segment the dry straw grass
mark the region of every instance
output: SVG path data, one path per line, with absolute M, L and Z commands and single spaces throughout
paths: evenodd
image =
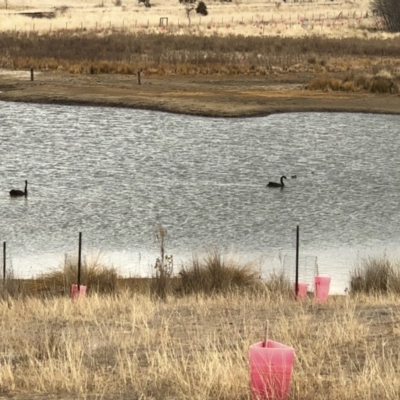
M 286 38 L 278 36 L 268 37 L 228 36 L 224 37 L 216 36 L 211 37 L 183 35 L 134 34 L 114 33 L 104 36 L 93 34 L 80 34 L 73 36 L 67 33 L 60 32 L 53 34 L 40 35 L 36 34 L 0 33 L 0 68 L 21 69 L 32 68 L 44 70 L 61 70 L 76 74 L 135 74 L 141 67 L 146 74 L 171 75 L 223 74 L 236 75 L 242 74 L 256 75 L 296 73 L 306 72 L 318 74 L 347 73 L 351 70 L 370 73 L 378 78 L 388 79 L 388 74 L 397 77 L 400 66 L 398 59 L 400 52 L 396 39 L 379 40 L 375 39 L 329 39 L 317 36 L 313 37 Z M 386 77 L 379 71 L 387 71 Z
M 368 258 L 363 260 L 362 264 L 354 269 L 351 275 L 350 284 L 351 293 L 380 294 L 387 294 L 389 293 L 400 294 L 400 263 L 391 261 L 384 257 L 378 258 Z
M 254 290 L 255 274 L 243 273 L 248 269 L 223 260 L 218 252 L 211 252 L 204 260 L 194 262 L 181 273 L 182 287 L 192 294 L 182 295 L 183 289 L 163 302 L 148 293 L 139 294 L 125 288 L 117 290 L 113 295 L 93 292 L 88 297 L 73 301 L 65 297 L 29 297 L 0 300 L 1 337 L 0 388 L 2 395 L 24 400 L 34 392 L 36 397 L 45 399 L 52 395 L 70 399 L 110 398 L 117 399 L 230 399 L 250 399 L 248 361 L 248 350 L 250 345 L 263 339 L 265 322 L 269 321 L 269 338 L 294 347 L 296 354 L 290 398 L 302 400 L 398 399 L 400 395 L 400 367 L 398 362 L 400 343 L 400 307 L 390 279 L 394 266 L 386 260 L 368 260 L 352 279 L 365 279 L 373 287 L 369 290 L 352 288 L 352 296 L 331 296 L 327 304 L 317 304 L 310 298 L 295 302 L 288 283 L 281 276 L 273 275 L 262 290 Z M 75 272 L 72 264 L 67 263 L 63 273 Z M 232 289 L 233 283 L 244 286 L 240 291 Z M 194 286 L 198 277 L 202 283 Z M 230 278 L 229 285 L 221 281 Z
M 200 75 L 261 76 L 275 80 L 285 79 L 306 81 L 311 76 L 316 77 L 307 84 L 307 89 L 312 90 L 353 92 L 358 91 L 365 91 L 373 93 L 398 93 L 400 77 L 400 54 L 396 39 L 379 40 L 375 39 L 329 39 L 317 36 L 293 38 L 276 37 L 216 36 L 211 37 L 182 35 L 178 36 L 151 34 L 134 34 L 114 33 L 104 36 L 87 33 L 72 36 L 62 32 L 42 35 L 36 34 L 0 33 L 0 68 L 19 70 L 32 68 L 44 71 L 60 71 L 75 74 L 135 74 L 141 69 L 145 76 L 158 75 L 193 76 Z
M 188 267 L 183 267 L 179 273 L 182 291 L 184 294 L 201 293 L 208 295 L 221 294 L 239 291 L 253 291 L 261 290 L 263 286 L 257 273 L 255 272 L 252 264 L 240 265 L 233 260 L 226 259 L 216 250 L 212 250 L 203 260 L 193 259 L 192 264 Z
M 397 399 L 400 394 L 400 368 L 398 363 L 400 338 L 398 324 L 400 313 L 397 299 L 392 297 L 349 297 L 331 298 L 328 304 L 318 305 L 310 301 L 296 302 L 289 298 L 252 293 L 223 295 L 178 297 L 167 302 L 153 301 L 151 297 L 124 292 L 116 296 L 95 295 L 75 302 L 65 298 L 12 300 L 0 303 L 2 354 L 0 366 L 0 385 L 2 394 L 20 396 L 34 393 L 39 398 L 58 393 L 62 398 L 165 399 L 249 399 L 248 351 L 249 345 L 263 339 L 263 329 L 266 319 L 270 321 L 270 338 L 295 347 L 296 354 L 290 399 Z
M 25 293 L 30 295 L 51 296 L 63 296 L 69 294 L 70 290 L 72 284 L 77 284 L 78 274 L 78 262 L 76 258 L 66 255 L 63 265 L 58 269 L 43 274 L 34 280 L 25 282 Z M 83 258 L 81 268 L 81 285 L 87 285 L 89 292 L 104 293 L 115 293 L 117 288 L 118 280 L 118 275 L 116 269 L 108 266 L 101 261 L 101 253 L 94 256 Z
M 350 75 L 352 76 L 347 76 L 342 79 L 335 78 L 327 76 L 321 76 L 314 79 L 307 85 L 307 89 L 311 90 L 334 91 L 354 92 L 355 91 L 367 91 L 373 93 L 399 93 L 398 84 L 394 83 L 392 79 L 380 76 L 372 76 L 362 75 L 358 76 Z

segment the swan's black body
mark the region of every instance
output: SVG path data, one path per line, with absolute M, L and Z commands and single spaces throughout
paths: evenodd
M 273 182 L 269 182 L 267 186 L 268 187 L 274 187 L 279 188 L 277 187 L 283 188 L 284 186 L 283 179 L 287 179 L 286 176 L 281 176 L 280 181 L 280 183 Z
M 29 181 L 25 180 L 25 189 L 24 191 L 12 189 L 9 193 L 11 197 L 19 197 L 23 196 L 27 197 L 28 195 L 27 186 Z

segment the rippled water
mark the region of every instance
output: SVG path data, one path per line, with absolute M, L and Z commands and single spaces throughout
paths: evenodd
M 159 222 L 168 229 L 167 253 L 175 254 L 177 260 L 189 260 L 193 253 L 202 253 L 214 246 L 239 258 L 257 260 L 262 268 L 269 268 L 280 256 L 294 257 L 296 224 L 300 225 L 301 255 L 312 257 L 306 262 L 311 265 L 315 256 L 321 271 L 333 276 L 333 286 L 343 289 L 347 282 L 349 269 L 364 255 L 395 252 L 400 236 L 400 208 L 398 198 L 400 186 L 400 138 L 398 132 L 400 116 L 332 113 L 294 113 L 247 119 L 213 119 L 125 109 L 17 104 L 0 102 L 1 173 L 0 198 L 0 240 L 7 242 L 8 253 L 14 269 L 20 276 L 29 276 L 59 263 L 65 252 L 77 252 L 78 231 L 82 231 L 85 252 L 102 250 L 104 258 L 130 274 L 150 272 L 157 249 L 153 239 L 153 229 Z M 11 199 L 7 193 L 12 188 L 23 189 L 25 178 L 29 181 L 29 198 Z M 288 178 L 284 190 L 267 188 L 268 180 L 278 180 L 284 173 Z

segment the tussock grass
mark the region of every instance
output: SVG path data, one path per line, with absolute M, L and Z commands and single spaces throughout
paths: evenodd
M 78 270 L 78 265 L 77 258 L 66 256 L 63 265 L 59 269 L 43 274 L 33 281 L 30 286 L 30 293 L 44 295 L 60 296 L 69 294 L 70 290 L 72 284 L 77 284 Z M 81 284 L 88 286 L 88 293 L 115 293 L 117 288 L 118 275 L 116 269 L 108 266 L 101 262 L 101 256 L 99 254 L 90 258 L 83 258 L 81 268 Z
M 399 262 L 393 262 L 384 257 L 380 258 L 368 258 L 363 260 L 362 264 L 354 269 L 351 274 L 350 285 L 351 293 L 382 294 L 393 293 L 400 294 L 400 266 Z
M 398 299 L 392 296 L 377 297 L 351 296 L 331 297 L 327 304 L 321 305 L 307 301 L 297 302 L 287 298 L 241 293 L 207 297 L 202 295 L 178 297 L 166 303 L 152 300 L 151 296 L 133 295 L 126 291 L 114 296 L 96 294 L 75 302 L 65 298 L 12 300 L 8 303 L 0 301 L 2 352 L 0 367 L 0 383 L 2 392 L 17 399 L 34 394 L 38 398 L 54 393 L 63 398 L 163 399 L 249 399 L 248 346 L 264 339 L 264 321 L 269 320 L 269 338 L 294 347 L 296 355 L 291 386 L 291 398 L 302 400 L 398 399 L 400 395 L 398 353 L 400 338 L 397 322 L 400 317 Z
M 101 255 L 84 258 L 82 262 L 81 273 L 81 284 L 86 285 L 88 296 L 95 293 L 104 294 L 119 294 L 126 291 L 164 300 L 169 296 L 176 296 L 189 295 L 194 293 L 209 296 L 217 294 L 229 294 L 233 292 L 264 293 L 268 292 L 283 295 L 288 294 L 289 283 L 283 275 L 272 274 L 268 280 L 261 280 L 259 273 L 250 262 L 244 265 L 232 259 L 225 259 L 217 250 L 213 250 L 200 261 L 196 258 L 187 266 L 183 265 L 178 275 L 173 273 L 173 256 L 164 255 L 165 261 L 163 265 L 157 260 L 153 276 L 147 278 L 137 277 L 126 278 L 118 275 L 116 269 L 105 264 L 101 260 Z M 77 284 L 77 259 L 66 255 L 63 265 L 59 268 L 41 275 L 34 279 L 16 279 L 10 275 L 6 282 L 5 288 L 0 292 L 3 296 L 58 297 L 69 296 L 71 284 Z
M 218 251 L 214 249 L 205 256 L 203 260 L 199 260 L 194 258 L 191 265 L 187 267 L 182 267 L 179 273 L 181 282 L 182 292 L 186 294 L 197 293 L 201 293 L 209 295 L 214 294 L 229 293 L 233 291 L 250 291 L 259 289 L 262 287 L 260 279 L 252 264 L 240 265 L 233 260 L 226 260 Z

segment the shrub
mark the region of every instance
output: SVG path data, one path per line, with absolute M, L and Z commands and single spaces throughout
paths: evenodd
M 341 84 L 341 90 L 343 91 L 350 92 L 348 91 L 354 92 L 356 87 L 356 86 L 354 81 L 346 81 Z
M 365 75 L 361 75 L 357 77 L 355 81 L 356 85 L 358 88 L 362 88 L 364 90 L 369 90 L 370 86 L 370 77 L 368 77 Z
M 315 56 L 310 56 L 312 57 L 309 57 L 307 61 L 308 61 L 309 64 L 316 64 L 317 62 L 317 60 Z
M 389 93 L 391 85 L 389 80 L 381 78 L 376 78 L 371 81 L 370 91 L 373 93 Z
M 167 295 L 172 292 L 172 285 L 173 263 L 173 256 L 165 254 L 165 249 L 166 243 L 168 239 L 168 234 L 166 229 L 159 223 L 154 230 L 154 237 L 155 241 L 158 245 L 160 250 L 160 257 L 158 257 L 155 263 L 155 276 L 152 277 L 150 288 L 152 295 L 156 297 L 165 301 L 167 299 Z

